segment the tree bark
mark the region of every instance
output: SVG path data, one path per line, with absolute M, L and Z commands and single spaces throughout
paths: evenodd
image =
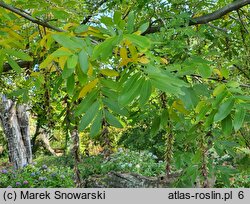
M 27 110 L 27 106 L 25 105 L 16 104 L 16 102 L 6 98 L 4 95 L 0 95 L 0 119 L 3 129 L 5 135 L 7 139 L 8 144 L 9 158 L 10 162 L 13 163 L 15 169 L 18 169 L 32 162 L 32 155 L 30 138 L 29 123 L 29 115 Z

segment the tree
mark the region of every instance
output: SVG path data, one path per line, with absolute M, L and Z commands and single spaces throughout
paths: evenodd
M 171 2 L 150 0 L 142 1 L 125 0 L 101 1 L 80 1 L 60 2 L 52 0 L 46 2 L 28 1 L 19 1 L 8 4 L 0 1 L 2 21 L 0 69 L 5 73 L 13 70 L 20 75 L 27 74 L 26 87 L 21 87 L 27 92 L 44 89 L 41 85 L 48 75 L 53 79 L 54 86 L 49 95 L 62 104 L 64 123 L 69 131 L 72 126 L 77 151 L 78 140 L 76 130 L 88 132 L 92 138 L 102 141 L 105 148 L 110 149 L 109 131 L 111 126 L 118 128 L 124 127 L 128 119 L 137 120 L 139 114 L 143 114 L 156 103 L 158 108 L 153 114 L 153 118 L 149 125 L 152 136 L 164 130 L 167 177 L 176 168 L 184 169 L 186 177 L 192 182 L 200 175 L 201 185 L 205 187 L 209 186 L 207 177 L 212 176 L 213 171 L 222 171 L 212 166 L 213 158 L 209 156 L 209 151 L 214 151 L 221 156 L 225 150 L 233 156 L 238 142 L 241 149 L 250 148 L 243 137 L 235 138 L 234 135 L 241 135 L 239 131 L 249 120 L 249 60 L 248 32 L 249 10 L 249 0 L 238 0 L 233 2 L 207 1 L 175 1 Z M 35 64 L 39 65 L 39 73 L 32 70 Z M 179 157 L 186 154 L 185 161 Z M 190 179 L 190 171 L 195 175 Z M 137 112 L 134 118 L 132 112 Z
M 32 163 L 32 156 L 30 139 L 29 124 L 29 118 L 27 110 L 27 106 L 23 105 L 18 105 L 13 101 L 4 97 L 6 96 L 1 95 L 0 108 L 0 120 L 2 124 L 3 129 L 8 141 L 8 150 L 9 154 L 10 162 L 13 163 L 16 169 L 21 168 L 26 165 Z

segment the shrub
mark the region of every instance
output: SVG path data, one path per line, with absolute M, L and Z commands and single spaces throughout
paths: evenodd
M 69 187 L 74 187 L 73 177 L 73 173 L 71 169 L 67 167 L 60 167 L 52 166 L 48 167 L 47 165 L 38 166 L 34 164 L 31 164 L 26 166 L 19 170 L 15 171 L 11 168 L 7 169 L 2 169 L 0 173 L 0 187 L 3 188 L 9 187 L 16 188 L 42 188 L 46 187 L 47 188 L 51 187 L 52 188 L 62 187 L 66 188 Z

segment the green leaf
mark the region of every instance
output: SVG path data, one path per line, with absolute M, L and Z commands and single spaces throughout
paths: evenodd
M 222 131 L 225 136 L 230 136 L 232 133 L 233 126 L 232 125 L 232 120 L 230 115 L 229 115 L 221 121 Z
M 65 67 L 62 72 L 62 78 L 65 79 L 69 77 L 74 73 L 74 69 L 71 69 L 66 66 Z
M 100 22 L 106 25 L 107 27 L 115 25 L 113 23 L 113 22 L 112 18 L 106 16 L 102 16 L 100 20 Z
M 79 26 L 74 30 L 76 34 L 77 32 L 77 34 L 88 31 L 88 26 L 86 25 L 81 25 Z
M 125 108 L 121 108 L 118 103 L 117 101 L 112 100 L 108 98 L 104 98 L 103 101 L 104 104 L 111 110 L 115 113 L 121 115 L 128 116 L 128 112 Z
M 214 121 L 214 117 L 217 111 L 218 110 L 213 110 L 208 116 L 204 124 L 204 127 L 207 129 L 209 129 L 212 124 Z
M 83 113 L 87 111 L 89 107 L 93 104 L 96 99 L 98 95 L 98 92 L 97 91 L 93 91 L 89 93 L 81 102 L 77 107 L 75 110 L 74 114 L 75 116 L 79 116 Z
M 210 77 L 212 73 L 212 69 L 206 64 L 202 64 L 198 66 L 198 71 L 200 75 L 204 78 L 206 78 Z
M 78 56 L 76 55 L 72 55 L 68 57 L 67 62 L 67 67 L 70 69 L 74 69 L 76 66 L 78 62 Z
M 131 90 L 134 85 L 135 85 L 137 81 L 140 77 L 140 73 L 136 73 L 133 75 L 125 81 L 125 84 L 121 92 L 121 95 L 125 94 Z
M 234 130 L 237 131 L 242 127 L 245 117 L 246 113 L 246 110 L 245 109 L 241 107 L 237 107 L 235 113 L 233 123 Z
M 75 69 L 79 84 L 81 86 L 85 85 L 88 81 L 88 75 L 83 73 L 79 65 L 78 67 L 77 65 L 76 69 Z
M 93 103 L 87 111 L 80 121 L 79 126 L 79 130 L 82 131 L 90 124 L 95 117 L 98 112 L 99 108 L 100 105 L 98 101 L 97 101 Z
M 214 89 L 213 94 L 215 96 L 217 96 L 221 94 L 226 88 L 225 84 L 222 84 L 218 86 Z
M 79 54 L 78 57 L 79 55 L 79 61 L 80 67 L 83 72 L 83 73 L 87 74 L 89 64 L 88 61 L 88 56 L 86 52 L 84 51 L 86 50 L 82 50 Z
M 114 14 L 113 19 L 115 24 L 119 25 L 119 24 L 122 19 L 122 13 L 119 11 L 115 11 Z
M 139 27 L 138 32 L 139 30 L 142 34 L 143 33 L 147 30 L 149 26 L 149 22 L 147 22 L 143 24 Z
M 66 83 L 67 88 L 67 92 L 71 97 L 73 95 L 75 83 L 74 75 L 71 75 L 67 80 L 67 85 Z
M 168 81 L 164 80 L 163 80 L 160 78 L 151 78 L 151 82 L 153 86 L 164 92 L 176 95 L 184 94 L 183 93 L 179 87 L 171 85 Z
M 51 10 L 53 14 L 56 19 L 65 19 L 65 20 L 71 15 L 65 11 L 61 10 Z
M 128 16 L 127 28 L 128 32 L 128 33 L 132 33 L 134 30 L 134 23 L 135 17 L 134 12 L 130 12 Z
M 4 52 L 10 55 L 10 56 L 14 56 L 19 59 L 27 61 L 33 61 L 33 58 L 31 57 L 27 54 L 21 51 L 17 51 L 13 49 L 4 49 Z
M 101 90 L 102 94 L 110 99 L 114 100 L 115 102 L 118 98 L 118 93 L 114 91 L 109 88 L 105 87 L 102 87 Z
M 108 123 L 113 126 L 119 128 L 123 128 L 123 126 L 120 122 L 114 115 L 109 112 L 110 111 L 105 110 L 105 116 Z
M 196 117 L 196 121 L 198 122 L 204 119 L 206 114 L 210 109 L 211 107 L 209 105 L 205 105 L 205 107 L 204 105 L 198 113 Z
M 90 129 L 90 137 L 94 137 L 98 135 L 100 132 L 102 126 L 102 122 L 103 118 L 102 111 L 99 111 L 96 116 L 94 120 Z
M 73 50 L 80 49 L 82 48 L 80 44 L 79 44 L 73 40 L 72 41 L 71 37 L 64 34 L 54 34 L 53 33 L 52 38 L 60 44 L 65 47 Z
M 223 91 L 218 95 L 217 95 L 216 99 L 213 101 L 212 106 L 213 108 L 217 108 L 217 107 L 223 100 L 227 95 L 229 93 L 227 91 Z
M 141 106 L 145 104 L 147 102 L 151 95 L 152 91 L 152 86 L 150 80 L 146 80 L 148 79 L 144 80 L 143 81 L 141 86 L 140 95 L 139 102 Z
M 19 74 L 20 74 L 22 70 L 20 66 L 15 62 L 17 61 L 15 61 L 11 58 L 7 56 L 7 60 L 9 64 L 14 70 L 15 71 Z
M 150 132 L 151 135 L 154 136 L 158 133 L 160 126 L 161 123 L 160 118 L 159 116 L 155 116 L 154 120 L 153 120 Z
M 114 82 L 112 79 L 105 78 L 107 79 L 102 78 L 104 79 L 101 79 L 101 84 L 106 87 L 113 90 L 117 90 L 118 88 L 118 84 L 115 80 Z
M 52 97 L 54 97 L 55 93 L 57 93 L 59 88 L 61 85 L 63 81 L 62 77 L 59 77 L 56 82 L 52 92 Z
M 214 117 L 214 121 L 217 122 L 222 120 L 227 117 L 230 113 L 234 105 L 234 99 L 235 98 L 232 97 L 228 98 L 225 102 L 221 104 L 219 108 L 217 113 L 216 113 Z
M 92 57 L 93 59 L 94 60 L 99 58 L 104 61 L 105 60 L 110 56 L 112 55 L 112 53 L 114 46 L 118 44 L 120 42 L 121 38 L 121 36 L 115 36 L 107 39 L 103 42 L 99 44 L 94 48 Z
M 134 44 L 144 49 L 146 49 L 150 47 L 151 45 L 151 41 L 147 37 L 134 34 L 128 34 L 123 37 L 127 39 L 130 41 Z
M 190 110 L 191 109 L 195 108 L 198 103 L 199 99 L 196 94 L 196 93 L 192 87 L 184 87 L 180 90 L 185 93 L 183 94 L 185 95 L 181 95 L 180 98 L 183 102 L 186 108 Z
M 73 53 L 68 50 L 64 50 L 60 48 L 59 49 L 52 53 L 51 55 L 54 57 L 68 56 L 73 55 L 71 54 Z
M 128 79 L 128 83 L 126 83 L 121 95 L 120 96 L 118 99 L 119 103 L 124 106 L 129 104 L 130 103 L 140 94 L 140 90 L 143 88 L 142 85 L 143 79 L 141 78 L 133 78 L 131 77 L 129 81 Z M 124 91 L 127 90 L 129 91 Z M 129 87 L 131 88 L 128 88 Z

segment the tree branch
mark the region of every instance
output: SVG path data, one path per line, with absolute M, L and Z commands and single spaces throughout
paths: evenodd
M 210 80 L 224 83 L 228 83 L 228 80 L 224 79 L 222 79 L 222 80 L 218 78 L 208 77 L 207 80 Z M 250 88 L 250 84 L 241 84 L 238 86 L 245 88 Z M 189 76 L 198 78 L 202 79 L 203 77 L 199 75 L 195 74 L 192 74 Z
M 93 13 L 89 15 L 80 23 L 83 24 L 87 24 L 90 20 L 92 17 L 94 12 L 96 12 L 103 4 L 107 2 L 107 0 L 103 0 L 100 2 L 94 7 L 92 13 L 93 11 Z
M 0 7 L 4 8 L 17 14 L 32 22 L 42 26 L 45 27 L 46 27 L 59 32 L 65 32 L 65 31 L 61 29 L 51 25 L 46 22 L 43 21 L 39 19 L 39 20 L 34 18 L 30 15 L 25 12 L 22 12 L 21 10 L 7 4 L 2 1 L 0 1 Z
M 210 22 L 218 19 L 231 12 L 239 9 L 249 4 L 250 4 L 250 0 L 237 0 L 232 3 L 225 6 L 209 14 L 204 15 L 199 17 L 191 18 L 188 23 L 189 26 L 201 24 L 206 24 Z M 162 26 L 161 24 L 157 26 L 151 26 L 141 35 L 144 35 L 152 33 L 159 32 Z
M 220 18 L 228 13 L 232 12 L 232 11 L 240 9 L 240 8 L 249 4 L 250 4 L 250 0 L 237 0 L 232 3 L 227 5 L 220 9 L 219 9 L 216 11 L 209 14 L 204 15 L 199 17 L 194 18 L 190 20 L 189 25 L 205 24 L 212 21 Z

